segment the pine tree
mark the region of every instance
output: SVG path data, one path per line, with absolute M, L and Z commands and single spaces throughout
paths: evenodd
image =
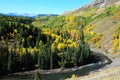
M 9 51 L 8 61 L 7 70 L 10 72 L 12 72 L 12 50 Z
M 41 56 L 38 52 L 38 68 L 41 68 L 42 64 L 41 63 Z
M 24 49 L 26 50 L 25 59 L 25 69 L 26 71 L 29 67 L 29 60 L 30 62 L 29 58 L 29 54 L 27 50 L 28 49 Z
M 48 44 L 49 48 L 48 46 L 48 54 L 50 54 L 49 58 L 50 56 L 50 69 L 53 69 L 53 54 L 51 50 L 52 39 L 51 41 L 49 36 L 48 41 L 49 41 Z
M 61 63 L 61 68 L 64 68 L 65 66 L 65 57 L 64 59 L 65 55 L 64 57 L 65 53 L 64 54 L 65 50 L 63 48 L 62 52 Z
M 53 56 L 51 50 L 50 53 L 50 69 L 53 69 Z
M 38 56 L 38 51 L 34 51 L 32 54 L 34 55 L 32 55 L 34 63 L 35 64 L 37 64 Z

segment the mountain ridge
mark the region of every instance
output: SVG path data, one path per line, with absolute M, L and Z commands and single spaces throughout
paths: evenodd
M 103 8 L 109 6 L 116 5 L 120 4 L 120 0 L 93 0 L 93 1 L 77 9 L 69 11 L 64 12 L 63 15 L 68 15 L 70 12 L 70 14 L 75 12 L 89 8 L 95 8 L 95 7 L 99 8 Z
M 58 14 L 41 14 L 29 13 L 0 13 L 1 14 L 7 16 L 16 16 L 29 17 L 36 18 L 34 17 L 47 16 L 58 16 Z
M 78 9 L 83 9 L 93 7 L 99 7 L 100 8 L 108 6 L 113 5 L 118 2 L 120 2 L 120 0 L 93 0 L 92 2 L 87 4 L 84 6 L 83 6 L 80 8 Z

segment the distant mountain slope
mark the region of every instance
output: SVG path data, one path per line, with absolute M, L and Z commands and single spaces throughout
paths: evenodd
M 1 14 L 7 16 L 19 16 L 26 17 L 30 17 L 34 18 L 34 17 L 47 16 L 58 16 L 58 14 L 40 14 L 28 13 L 0 13 Z

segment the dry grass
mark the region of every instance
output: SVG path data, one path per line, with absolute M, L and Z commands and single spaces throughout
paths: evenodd
M 79 77 L 75 79 L 71 79 L 74 80 L 120 80 L 120 67 L 114 67 L 116 68 L 111 68 L 98 72 L 96 72 L 92 74 L 86 75 L 88 76 Z

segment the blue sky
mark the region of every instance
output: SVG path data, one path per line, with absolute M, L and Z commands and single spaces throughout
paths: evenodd
M 0 12 L 5 13 L 29 13 L 44 14 L 61 14 L 66 11 L 73 10 L 80 7 L 81 6 L 92 1 L 93 0 L 1 0 L 0 3 Z

